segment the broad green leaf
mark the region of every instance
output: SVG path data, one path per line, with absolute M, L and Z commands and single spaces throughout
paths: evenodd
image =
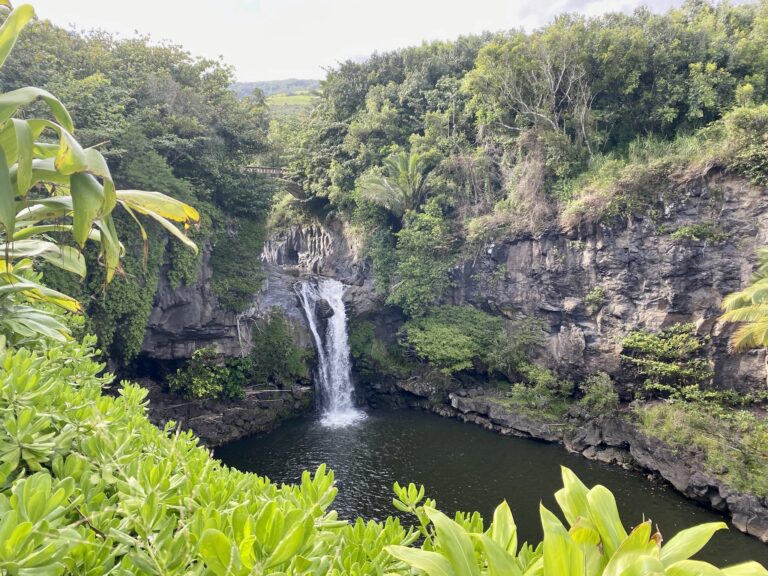
M 31 238 L 16 241 L 8 245 L 0 245 L 0 253 L 8 253 L 15 258 L 41 258 L 53 265 L 85 278 L 86 270 L 85 259 L 79 251 L 74 248 L 39 239 Z
M 265 563 L 265 568 L 271 568 L 286 562 L 296 555 L 303 545 L 305 541 L 307 528 L 304 522 L 299 521 L 285 534 L 282 537 L 272 553 Z
M 690 558 L 703 548 L 717 531 L 727 529 L 727 525 L 722 522 L 714 522 L 700 525 L 680 531 L 661 548 L 660 559 L 665 566 L 669 566 L 674 563 Z
M 404 562 L 408 565 L 424 572 L 429 576 L 464 576 L 464 574 L 455 572 L 447 558 L 438 553 L 395 545 L 384 548 L 390 555 Z
M 73 236 L 76 242 L 82 247 L 85 243 L 95 219 L 101 215 L 104 203 L 104 189 L 92 175 L 85 173 L 76 173 L 71 176 L 71 193 L 73 209 Z
M 208 567 L 218 576 L 226 576 L 229 572 L 232 560 L 232 549 L 230 541 L 225 534 L 218 530 L 214 529 L 206 529 L 201 537 L 199 549 L 202 557 Z
M 68 112 L 61 102 L 51 94 L 45 90 L 34 87 L 26 87 L 5 93 L 0 94 L 0 124 L 13 117 L 19 108 L 30 104 L 39 99 L 43 100 L 49 107 L 53 116 L 60 125 L 70 133 L 74 131 L 72 121 Z
M 504 547 L 491 538 L 484 534 L 473 534 L 472 537 L 479 540 L 483 548 L 491 576 L 522 576 L 522 573 L 513 555 L 508 552 Z
M 480 572 L 475 555 L 473 544 L 466 530 L 441 512 L 433 508 L 425 507 L 425 512 L 436 528 L 437 540 L 441 551 L 448 559 L 453 569 L 458 575 L 467 576 L 480 576 Z
M 723 568 L 722 573 L 726 576 L 768 576 L 768 571 L 765 567 L 758 563 L 753 561 L 742 563 L 734 566 Z
M 19 196 L 25 196 L 31 185 L 32 177 L 33 145 L 33 139 L 32 132 L 29 125 L 26 121 L 13 118 L 12 121 L 16 137 L 17 151 L 17 159 L 18 165 L 16 174 L 17 188 Z
M 556 492 L 555 497 L 569 524 L 573 526 L 580 517 L 586 519 L 590 519 L 588 499 L 587 499 L 588 489 L 571 470 L 565 467 L 561 467 L 561 473 L 563 484 L 563 488 Z
M 4 150 L 0 149 L 0 222 L 3 226 L 8 236 L 12 235 L 15 226 L 16 212 L 15 202 L 16 190 L 12 185 L 9 169 Z
M 544 576 L 584 576 L 584 559 L 582 551 L 572 539 L 563 525 L 554 514 L 541 505 L 540 514 L 544 534 L 543 547 L 543 560 Z
M 613 494 L 605 486 L 597 485 L 587 493 L 587 501 L 589 505 L 591 522 L 600 534 L 605 553 L 610 558 L 623 541 L 627 538 L 627 534 L 621 522 Z
M 493 519 L 490 531 L 491 538 L 504 549 L 516 555 L 517 550 L 517 528 L 512 513 L 506 500 L 504 500 L 494 511 Z
M 30 4 L 24 4 L 13 10 L 0 28 L 0 66 L 1 68 L 16 42 L 21 31 L 35 15 L 34 10 Z
M 656 540 L 651 539 L 651 521 L 646 521 L 635 527 L 630 534 L 621 543 L 618 549 L 610 555 L 606 554 L 610 559 L 604 571 L 603 576 L 622 576 L 628 568 L 643 558 L 655 558 L 656 563 L 649 563 L 644 560 L 642 565 L 656 566 L 657 562 L 662 569 L 661 574 L 663 574 L 663 566 L 658 559 L 658 545 Z
M 664 567 L 657 558 L 649 556 L 642 556 L 633 560 L 632 563 L 621 572 L 621 576 L 664 576 L 665 574 Z
M 670 576 L 723 576 L 723 572 L 711 564 L 705 562 L 689 560 L 683 560 L 670 565 L 666 566 L 666 571 L 661 573 Z

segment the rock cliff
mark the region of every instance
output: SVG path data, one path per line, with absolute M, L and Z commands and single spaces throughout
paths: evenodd
M 712 336 L 711 359 L 717 385 L 740 390 L 764 386 L 766 377 L 764 351 L 733 355 L 727 352 L 728 329 L 717 322 L 722 296 L 742 287 L 752 274 L 757 248 L 768 245 L 768 197 L 763 189 L 752 187 L 747 182 L 718 175 L 688 184 L 679 192 L 677 203 L 660 206 L 656 217 L 636 217 L 609 226 L 600 225 L 568 233 L 553 232 L 537 238 L 525 237 L 510 239 L 486 246 L 478 258 L 466 261 L 455 273 L 455 287 L 450 297 L 454 303 L 468 303 L 511 319 L 521 315 L 543 318 L 550 327 L 546 347 L 538 360 L 562 372 L 577 376 L 602 371 L 620 377 L 620 341 L 628 331 L 640 328 L 656 330 L 678 322 L 694 322 L 699 333 Z M 686 237 L 686 231 L 703 224 L 711 237 L 702 239 Z M 598 294 L 597 302 L 590 302 L 589 294 Z

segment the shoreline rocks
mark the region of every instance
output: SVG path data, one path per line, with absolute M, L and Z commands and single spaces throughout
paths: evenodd
M 295 386 L 289 389 L 265 389 L 247 388 L 243 399 L 231 401 L 204 399 L 192 399 L 164 392 L 160 384 L 146 379 L 138 382 L 149 391 L 148 415 L 151 422 L 161 428 L 169 421 L 175 421 L 183 430 L 192 430 L 206 447 L 214 447 L 247 436 L 270 431 L 286 420 L 303 415 L 311 408 L 314 396 L 312 386 Z
M 648 436 L 635 425 L 619 417 L 603 416 L 595 420 L 567 422 L 544 421 L 532 414 L 526 414 L 498 403 L 498 397 L 475 390 L 463 390 L 459 393 L 450 393 L 441 401 L 433 396 L 428 398 L 412 393 L 423 388 L 410 385 L 404 392 L 411 396 L 410 405 L 444 416 L 479 425 L 501 434 L 529 438 L 562 444 L 567 450 L 593 460 L 651 473 L 661 478 L 686 497 L 727 515 L 737 529 L 768 544 L 768 499 L 736 491 L 706 472 L 698 461 L 689 455 L 681 453 L 657 439 Z

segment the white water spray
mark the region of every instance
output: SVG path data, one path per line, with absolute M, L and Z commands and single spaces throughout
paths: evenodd
M 296 289 L 315 341 L 318 358 L 318 387 L 320 394 L 321 407 L 323 411 L 321 422 L 328 427 L 344 427 L 364 418 L 365 414 L 354 407 L 352 400 L 353 388 L 350 376 L 350 353 L 346 321 L 346 311 L 343 301 L 344 285 L 335 279 L 318 279 L 317 283 L 304 281 L 297 284 Z M 319 315 L 318 304 L 325 300 L 334 314 L 326 318 L 325 334 L 321 334 L 322 328 Z

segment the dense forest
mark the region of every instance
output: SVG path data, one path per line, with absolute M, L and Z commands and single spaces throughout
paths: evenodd
M 298 114 L 272 115 L 261 92 L 238 98 L 231 69 L 220 62 L 194 58 L 177 46 L 67 31 L 35 18 L 31 7 L 0 2 L 0 250 L 0 572 L 10 574 L 426 574 L 430 576 L 767 575 L 755 561 L 724 569 L 691 559 L 725 523 L 704 524 L 664 539 L 649 519 L 626 530 L 610 490 L 586 486 L 566 467 L 556 499 L 560 516 L 541 506 L 542 543 L 520 543 L 510 506 L 501 503 L 488 523 L 477 513 L 442 514 L 421 487 L 395 485 L 394 507 L 413 518 L 411 527 L 396 519 L 347 521 L 333 512 L 334 475 L 323 467 L 290 486 L 224 466 L 188 432 L 153 426 L 146 417 L 146 389 L 128 382 L 116 387 L 100 359 L 125 367 L 138 355 L 159 283 L 192 285 L 208 261 L 219 306 L 242 313 L 262 283 L 261 248 L 268 233 L 298 224 L 341 219 L 360 240 L 382 298 L 404 318 L 397 346 L 381 346 L 370 326 L 352 327 L 352 353 L 363 367 L 384 374 L 429 365 L 442 378 L 468 372 L 510 389 L 510 401 L 535 415 L 578 407 L 586 417 L 610 413 L 624 400 L 604 373 L 577 384 L 530 361 L 543 329 L 534 319 L 516 319 L 513 327 L 483 310 L 444 302 L 456 265 L 496 239 L 581 229 L 654 212 L 666 191 L 660 181 L 698 177 L 717 168 L 765 187 L 768 182 L 768 51 L 768 2 L 735 6 L 693 1 L 662 16 L 646 10 L 591 18 L 569 15 L 531 33 L 520 30 L 428 44 L 342 64 L 322 81 L 320 98 Z M 657 333 L 631 332 L 622 343 L 622 360 L 635 369 L 637 384 L 632 397 L 641 420 L 680 443 L 701 444 L 702 457 L 738 488 L 765 497 L 767 426 L 757 409 L 766 397 L 711 389 L 712 376 L 701 352 L 708 342 L 683 323 Z M 768 264 L 762 263 L 749 287 L 725 299 L 726 320 L 745 323 L 732 340 L 735 350 L 766 346 L 765 287 Z M 270 363 L 293 351 L 281 319 L 274 319 L 272 348 L 258 348 L 245 368 L 274 379 Z M 275 182 L 242 170 L 258 159 L 286 166 L 303 199 L 279 190 Z M 202 354 L 194 358 L 212 379 L 233 367 Z M 719 229 L 706 223 L 696 228 L 669 232 L 716 240 Z M 731 438 L 725 453 L 701 433 Z
M 260 285 L 259 253 L 264 236 L 264 225 L 274 190 L 271 182 L 244 174 L 242 167 L 268 146 L 268 117 L 261 97 L 238 98 L 228 89 L 233 79 L 231 69 L 219 62 L 193 58 L 177 45 L 150 45 L 146 39 L 118 40 L 103 33 L 81 35 L 56 27 L 45 21 L 33 21 L 19 40 L 19 44 L 0 73 L 0 84 L 6 92 L 29 85 L 42 86 L 66 102 L 84 146 L 97 146 L 109 162 L 117 187 L 127 189 L 161 190 L 196 207 L 201 213 L 201 222 L 190 233 L 202 249 L 198 257 L 173 244 L 166 244 L 160 227 L 147 226 L 148 241 L 144 243 L 138 234 L 126 235 L 123 271 L 109 287 L 109 298 L 99 297 L 102 280 L 94 265 L 83 284 L 53 269 L 45 270 L 47 281 L 81 300 L 86 310 L 87 330 L 98 334 L 100 345 L 117 367 L 131 361 L 139 351 L 161 273 L 174 286 L 196 281 L 201 257 L 209 258 L 215 272 L 214 287 L 222 307 L 240 312 Z M 132 227 L 130 215 L 119 215 L 121 225 Z M 86 249 L 86 259 L 95 263 L 96 254 Z

